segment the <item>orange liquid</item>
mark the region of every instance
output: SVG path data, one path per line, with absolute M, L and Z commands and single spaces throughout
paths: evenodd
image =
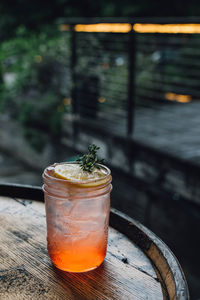
M 100 231 L 96 232 L 92 231 L 84 238 L 78 237 L 76 238 L 70 237 L 59 240 L 57 237 L 55 241 L 48 241 L 48 249 L 49 255 L 52 261 L 56 267 L 65 271 L 74 272 L 83 272 L 88 271 L 94 269 L 100 265 L 103 261 L 105 257 L 106 253 L 107 241 L 107 237 L 104 232 Z

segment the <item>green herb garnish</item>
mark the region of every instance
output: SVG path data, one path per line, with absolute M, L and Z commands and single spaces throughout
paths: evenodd
M 102 159 L 98 159 L 97 154 L 97 150 L 101 149 L 100 148 L 94 144 L 93 144 L 88 147 L 88 153 L 83 155 L 84 156 L 79 157 L 76 161 L 78 161 L 80 163 L 81 169 L 88 172 L 91 172 L 96 168 L 100 169 L 99 164 L 104 164 L 104 160 Z

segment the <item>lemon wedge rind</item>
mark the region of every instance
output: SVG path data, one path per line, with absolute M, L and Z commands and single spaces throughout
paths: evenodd
M 96 168 L 93 172 L 89 173 L 82 170 L 79 164 L 75 163 L 67 163 L 65 164 L 59 164 L 54 167 L 54 176 L 59 179 L 65 180 L 71 183 L 81 187 L 93 187 L 104 184 L 110 179 L 106 176 L 108 175 L 106 169 L 102 168 L 98 169 Z

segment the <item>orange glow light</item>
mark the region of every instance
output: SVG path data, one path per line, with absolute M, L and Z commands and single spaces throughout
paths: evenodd
M 69 31 L 70 29 L 70 25 L 66 24 L 62 24 L 59 26 L 59 30 L 62 31 Z
M 137 23 L 133 25 L 133 30 L 138 33 L 154 33 L 175 34 L 199 34 L 200 32 L 200 24 L 146 24 Z M 131 31 L 132 29 L 132 25 L 128 23 L 99 23 L 95 24 L 77 24 L 74 26 L 74 30 L 78 32 L 98 32 L 119 33 L 127 33 Z M 70 25 L 68 24 L 62 24 L 58 27 L 60 31 L 69 31 L 70 29 Z
M 70 105 L 71 103 L 71 98 L 65 98 L 64 97 L 63 102 L 65 105 Z
M 96 24 L 79 24 L 75 25 L 75 31 L 80 32 L 102 32 L 119 33 L 126 33 L 130 32 L 132 28 L 131 24 L 125 23 L 100 23 Z
M 140 33 L 157 33 L 176 34 L 195 34 L 200 33 L 200 24 L 143 24 L 137 23 L 133 25 L 133 27 L 134 31 Z
M 165 97 L 167 100 L 179 102 L 183 103 L 187 103 L 191 102 L 192 98 L 190 95 L 185 95 L 172 93 L 168 92 L 170 93 L 166 93 L 165 96 Z
M 40 55 L 36 55 L 34 58 L 35 62 L 40 63 L 42 62 L 42 56 Z
M 98 100 L 99 103 L 102 103 L 106 102 L 106 98 L 104 97 L 100 97 Z

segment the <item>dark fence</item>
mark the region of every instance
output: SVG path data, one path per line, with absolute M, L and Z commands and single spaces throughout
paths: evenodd
M 97 126 L 124 136 L 128 136 L 152 146 L 179 156 L 185 159 L 199 161 L 200 155 L 198 140 L 198 123 L 200 103 L 200 93 L 199 89 L 200 83 L 200 70 L 199 66 L 200 50 L 200 28 L 199 19 L 176 19 L 166 20 L 152 19 L 140 20 L 81 20 L 67 21 L 60 26 L 60 30 L 65 34 L 70 34 L 72 87 L 72 94 L 71 109 L 74 115 L 89 120 Z

